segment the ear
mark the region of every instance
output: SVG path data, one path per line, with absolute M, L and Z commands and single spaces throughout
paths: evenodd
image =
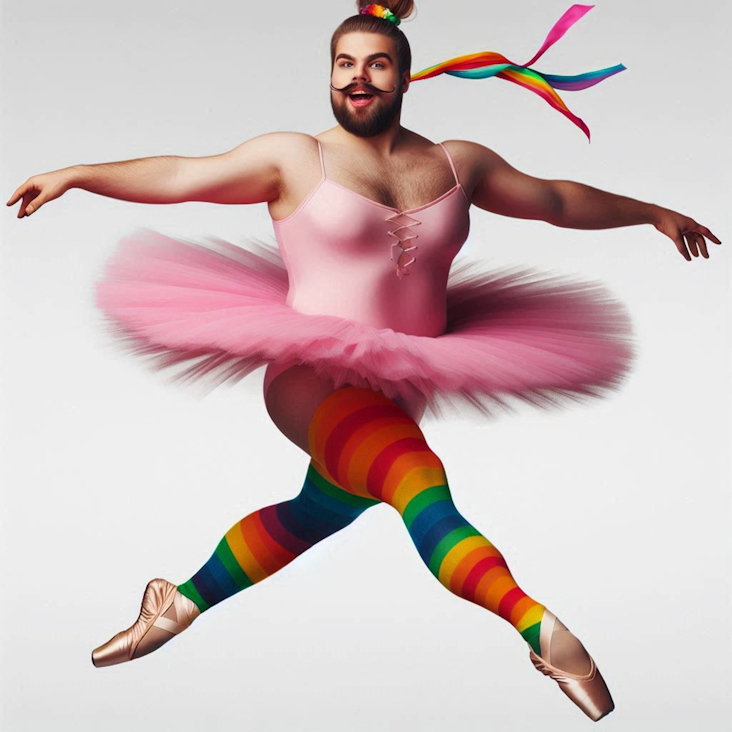
M 411 71 L 405 71 L 402 77 L 402 82 L 401 80 L 402 88 L 402 92 L 405 93 L 409 88 L 411 81 Z

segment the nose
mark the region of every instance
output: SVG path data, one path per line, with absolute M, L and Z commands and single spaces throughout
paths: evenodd
M 367 75 L 368 66 L 365 62 L 360 68 L 354 69 L 354 80 L 363 80 L 367 81 L 371 78 Z

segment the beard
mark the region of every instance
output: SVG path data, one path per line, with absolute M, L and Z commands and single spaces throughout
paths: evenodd
M 333 113 L 339 125 L 349 132 L 360 137 L 370 137 L 378 135 L 388 129 L 401 111 L 403 92 L 398 88 L 393 94 L 377 95 L 367 107 L 361 110 L 350 105 L 348 95 L 341 92 L 331 92 L 331 105 Z

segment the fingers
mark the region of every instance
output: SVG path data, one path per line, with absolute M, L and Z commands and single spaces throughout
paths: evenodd
M 683 235 L 689 250 L 694 257 L 699 257 L 699 252 L 697 247 L 697 243 L 694 232 L 684 233 Z
M 16 190 L 6 204 L 8 206 L 12 205 L 19 200 L 21 196 L 25 193 L 28 187 L 27 181 Z
M 23 185 L 18 188 L 5 205 L 10 206 L 22 198 L 22 201 L 17 216 L 18 219 L 29 215 L 38 209 L 45 202 L 39 192 L 39 188 L 26 181 Z
M 28 216 L 40 208 L 43 202 L 41 196 L 37 195 L 35 191 L 28 191 L 23 196 L 23 200 L 18 212 L 17 218 L 21 218 L 25 216 Z
M 703 236 L 696 232 L 693 231 L 683 234 L 689 249 L 694 257 L 698 257 L 701 252 L 703 258 L 709 258 L 706 242 Z
M 687 261 L 691 261 L 691 257 L 685 246 L 684 239 L 682 234 L 678 234 L 672 238 L 678 250 Z
M 34 198 L 31 198 L 29 203 L 25 206 L 25 214 L 29 215 L 33 213 L 38 210 L 45 201 L 44 201 L 40 195 L 39 195 Z
M 707 228 L 703 226 L 699 225 L 696 230 L 700 234 L 708 238 L 716 244 L 721 245 L 722 242 Z
M 721 246 L 721 241 L 706 227 L 696 224 L 694 228 L 684 232 L 680 232 L 678 239 L 674 239 L 678 249 L 687 260 L 690 261 L 682 241 L 680 241 L 682 236 L 694 257 L 698 257 L 700 253 L 703 258 L 709 259 L 707 244 L 705 237 Z
M 709 259 L 706 238 L 707 238 L 719 245 L 722 243 L 709 229 L 692 221 L 693 225 L 685 231 L 677 229 L 676 234 L 671 236 L 678 250 L 687 261 L 692 261 L 689 252 L 695 257 L 699 257 L 700 253 L 704 259 Z
M 708 259 L 709 257 L 708 250 L 707 252 L 706 242 L 704 238 L 701 234 L 695 233 L 694 232 L 694 236 L 697 241 L 699 249 L 703 257 Z

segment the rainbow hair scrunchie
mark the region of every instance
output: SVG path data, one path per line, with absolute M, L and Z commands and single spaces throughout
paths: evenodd
M 495 76 L 517 84 L 537 94 L 584 131 L 589 141 L 590 137 L 590 130 L 583 121 L 571 112 L 554 90 L 576 91 L 588 88 L 627 68 L 622 64 L 596 71 L 571 76 L 549 75 L 529 68 L 546 50 L 563 37 L 567 30 L 595 6 L 575 4 L 568 9 L 552 28 L 542 46 L 532 59 L 523 65 L 514 64 L 502 55 L 494 52 L 482 52 L 460 56 L 430 67 L 410 76 L 413 82 L 433 77 L 443 73 L 466 78 L 477 79 Z
M 390 21 L 397 26 L 401 23 L 400 18 L 392 13 L 390 9 L 379 4 L 374 3 L 360 8 L 360 14 L 370 14 Z

